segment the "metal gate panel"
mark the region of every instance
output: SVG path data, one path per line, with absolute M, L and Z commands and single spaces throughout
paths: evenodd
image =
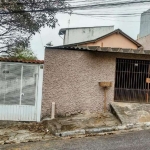
M 20 116 L 19 117 L 20 119 L 18 120 L 25 121 L 36 121 L 36 107 L 34 106 L 26 105 L 22 105 L 24 106 L 20 106 L 19 111 Z
M 4 64 L 4 68 L 3 73 L 5 77 L 5 85 L 4 83 L 5 89 L 5 93 L 4 104 L 7 105 L 18 105 L 20 101 L 20 88 L 19 84 L 20 86 L 21 80 L 21 65 L 10 65 Z M 16 86 L 17 84 L 18 86 Z
M 150 92 L 148 89 L 149 85 L 150 84 L 146 83 L 146 78 L 150 78 L 150 68 L 149 70 L 150 65 L 150 61 L 148 60 L 143 60 L 125 59 L 117 59 L 116 62 L 116 69 L 115 88 L 115 101 L 128 102 L 141 102 L 145 103 L 150 102 Z
M 4 120 L 23 121 L 36 121 L 37 115 L 37 89 L 38 71 L 38 67 L 35 65 L 12 64 L 8 63 L 0 63 L 0 120 Z
M 21 90 L 22 94 L 21 101 L 21 105 L 30 105 L 35 106 L 36 102 L 35 104 L 36 94 L 36 85 L 37 81 L 38 69 L 36 66 L 23 66 L 22 84 L 22 88 Z
M 0 120 L 8 120 L 19 121 L 19 114 L 18 116 L 19 112 L 19 105 L 0 105 Z
M 36 121 L 36 114 L 35 107 L 31 106 L 27 106 L 11 105 L 0 105 L 0 120 L 6 120 L 21 121 Z

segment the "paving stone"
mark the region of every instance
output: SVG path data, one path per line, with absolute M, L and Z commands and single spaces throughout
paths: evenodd
M 43 139 L 51 139 L 53 137 L 50 135 L 45 135 L 44 134 Z
M 119 126 L 118 125 L 117 130 L 125 130 L 126 128 L 126 126 L 124 125 L 123 126 Z
M 2 135 L 13 132 L 13 130 L 11 129 L 1 129 L 0 131 L 0 135 Z
M 118 125 L 118 121 L 117 123 L 114 119 L 114 121 L 107 121 L 103 122 L 105 123 L 105 126 L 114 126 Z
M 32 136 L 32 133 L 25 133 L 23 134 L 17 134 L 15 137 L 16 139 L 21 141 L 27 138 L 28 137 Z
M 9 132 L 8 131 L 7 136 L 12 137 L 14 137 L 19 133 L 15 132 Z
M 9 136 L 5 135 L 0 135 L 0 141 L 4 141 L 9 139 Z
M 19 143 L 21 142 L 15 138 L 13 139 L 12 139 L 4 141 L 5 145 L 6 144 Z
M 6 131 L 3 129 L 0 130 L 0 135 L 4 135 Z
M 0 141 L 0 145 L 4 145 L 4 141 Z
M 25 130 L 19 130 L 15 132 L 21 134 L 29 133 L 31 131 Z
M 43 138 L 43 136 L 39 135 L 32 135 L 30 136 L 25 138 L 25 140 L 27 140 L 31 142 L 38 141 L 42 140 Z

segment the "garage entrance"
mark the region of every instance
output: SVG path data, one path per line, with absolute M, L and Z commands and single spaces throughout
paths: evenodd
M 40 69 L 40 64 L 22 63 L 0 62 L 0 120 L 24 121 L 40 121 L 41 105 L 41 91 L 42 79 L 41 72 L 44 71 Z
M 146 103 L 150 103 L 150 92 L 149 87 L 150 79 L 150 61 L 148 60 L 142 60 L 124 59 L 116 59 L 116 67 L 115 86 L 115 98 L 114 96 L 115 101 L 126 102 L 131 102 Z

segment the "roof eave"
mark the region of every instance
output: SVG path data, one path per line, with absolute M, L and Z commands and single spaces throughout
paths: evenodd
M 60 35 L 64 35 L 66 31 L 65 29 L 60 29 L 58 34 Z
M 117 48 L 105 47 L 93 46 L 89 46 L 85 47 L 87 46 L 83 47 L 85 46 L 81 47 L 80 46 L 78 47 L 79 46 L 72 47 L 74 46 L 70 47 L 63 47 L 59 46 L 57 47 L 50 47 L 47 49 L 51 50 L 55 49 L 56 50 L 68 50 L 83 51 L 92 51 L 103 52 L 112 53 L 116 53 L 131 54 L 135 54 L 146 55 L 150 55 L 150 50 L 136 49 L 131 49 Z
M 121 30 L 119 29 L 118 28 L 120 34 L 121 33 L 123 35 L 132 42 L 139 48 L 140 47 L 142 47 L 142 45 L 135 40 L 133 39 Z

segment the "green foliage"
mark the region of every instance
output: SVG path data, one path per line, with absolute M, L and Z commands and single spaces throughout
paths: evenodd
M 12 56 L 9 57 L 15 59 L 28 60 L 37 60 L 37 58 L 33 51 L 29 49 L 17 48 L 14 50 L 14 54 L 13 52 Z
M 58 21 L 56 17 L 56 13 L 61 12 L 70 13 L 70 12 L 67 1 L 65 0 L 42 0 L 38 1 L 34 0 L 9 0 L 5 1 L 1 1 L 0 4 L 0 53 L 3 52 L 7 52 L 5 53 L 10 54 L 12 49 L 13 48 L 21 46 L 25 47 L 29 47 L 30 40 L 35 33 L 40 31 L 41 28 L 47 26 L 53 28 L 55 28 L 56 24 Z

